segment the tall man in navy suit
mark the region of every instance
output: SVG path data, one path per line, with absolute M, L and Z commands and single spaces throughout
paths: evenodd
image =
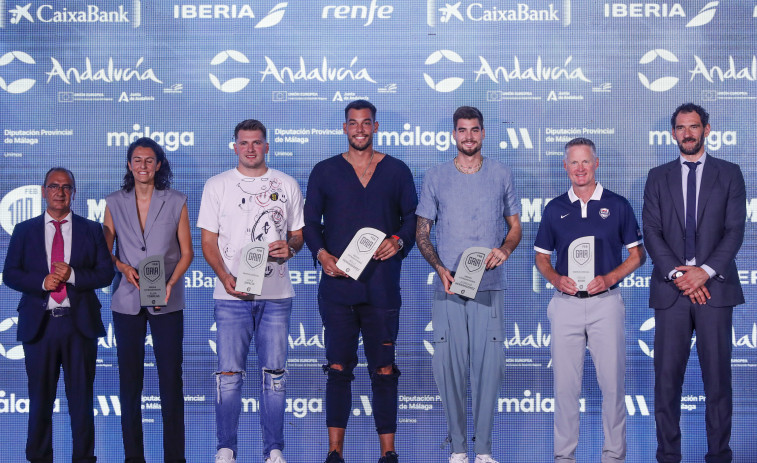
M 24 347 L 30 404 L 26 457 L 31 462 L 53 463 L 52 434 L 52 415 L 61 365 L 64 370 L 64 379 L 72 430 L 73 445 L 72 462 L 95 462 L 94 439 L 93 387 L 97 349 L 97 337 L 105 335 L 100 313 L 101 305 L 95 293 L 96 289 L 109 285 L 114 277 L 114 270 L 100 224 L 71 213 L 71 204 L 76 192 L 74 175 L 63 167 L 54 167 L 47 172 L 42 190 L 47 206 L 45 214 L 17 224 L 10 240 L 3 272 L 4 281 L 9 287 L 23 293 L 18 306 L 18 339 Z
M 692 331 L 696 330 L 696 343 L 706 398 L 707 463 L 732 462 L 732 452 L 729 446 L 732 412 L 731 359 L 732 307 L 745 302 L 734 262 L 745 233 L 746 203 L 745 181 L 738 165 L 707 155 L 703 144 L 710 131 L 709 115 L 702 107 L 688 103 L 678 107 L 671 118 L 672 134 L 680 150 L 680 158 L 650 170 L 644 191 L 643 228 L 647 248 L 654 264 L 650 290 L 650 307 L 655 308 L 655 415 L 658 443 L 657 462 L 681 462 L 680 404 L 685 370 L 689 356 Z

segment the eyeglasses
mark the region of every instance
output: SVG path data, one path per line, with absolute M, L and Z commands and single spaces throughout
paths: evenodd
M 56 193 L 60 190 L 62 190 L 64 194 L 69 194 L 76 189 L 71 185 L 66 184 L 62 185 L 60 185 L 53 183 L 54 184 L 50 184 L 45 187 L 46 188 L 51 192 Z

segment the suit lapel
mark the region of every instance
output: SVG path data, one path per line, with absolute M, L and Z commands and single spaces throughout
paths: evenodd
M 685 230 L 685 213 L 683 196 L 682 185 L 681 168 L 679 159 L 669 163 L 669 168 L 666 175 L 666 179 L 674 207 L 681 229 L 681 230 Z
M 154 189 L 149 206 L 147 219 L 145 225 L 144 238 L 146 242 L 155 222 L 161 211 L 165 202 L 165 198 L 166 192 L 162 190 Z
M 707 204 L 713 190 L 720 171 L 716 162 L 712 162 L 716 160 L 708 154 L 707 159 L 704 164 L 703 169 L 698 198 L 697 217 L 697 229 L 702 222 L 703 216 L 703 212 Z
M 126 202 L 125 206 L 126 210 L 126 214 L 125 217 L 128 218 L 132 217 L 136 220 L 127 220 L 128 224 L 132 229 L 135 236 L 139 237 L 143 237 L 143 235 L 140 224 L 137 206 L 136 201 L 135 189 L 130 190 L 132 191 L 125 192 Z
M 33 249 L 41 250 L 41 252 L 36 253 L 40 258 L 41 262 L 36 263 L 41 267 L 46 267 L 49 273 L 50 269 L 50 264 L 46 249 L 45 234 L 45 228 L 47 225 L 44 212 L 39 218 L 39 225 L 32 228 L 33 232 L 31 234 Z
M 69 262 L 69 266 L 74 267 L 80 260 L 80 250 L 83 249 L 84 239 L 82 223 L 82 219 L 78 216 L 72 213 L 71 218 L 71 224 L 72 228 L 71 233 L 71 252 Z

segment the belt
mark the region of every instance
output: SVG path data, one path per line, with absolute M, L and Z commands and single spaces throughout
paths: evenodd
M 69 316 L 70 314 L 70 307 L 55 307 L 57 308 L 47 309 L 47 313 L 48 311 L 52 317 L 60 317 Z
M 561 293 L 566 295 L 583 299 L 584 298 L 589 298 L 601 295 L 608 292 L 608 290 L 604 290 L 604 291 L 598 293 L 592 294 L 590 294 L 586 291 L 579 291 L 572 295 L 567 293 L 561 292 Z

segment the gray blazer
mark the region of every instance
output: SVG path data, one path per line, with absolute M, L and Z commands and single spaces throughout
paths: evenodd
M 134 190 L 128 192 L 121 190 L 115 192 L 106 197 L 106 203 L 113 219 L 116 236 L 116 255 L 120 260 L 136 269 L 141 260 L 152 255 L 164 255 L 166 282 L 170 278 L 181 256 L 177 232 L 181 211 L 187 200 L 187 196 L 180 192 L 171 189 L 161 190 L 154 189 L 146 221 L 144 235 L 141 231 L 138 215 Z M 111 307 L 114 312 L 133 315 L 139 313 L 140 309 L 139 291 L 123 277 L 122 273 L 116 272 L 113 288 Z M 179 280 L 172 289 L 167 306 L 161 309 L 159 313 L 167 313 L 184 309 L 185 305 L 183 280 Z M 150 313 L 155 313 L 154 308 L 148 307 Z

